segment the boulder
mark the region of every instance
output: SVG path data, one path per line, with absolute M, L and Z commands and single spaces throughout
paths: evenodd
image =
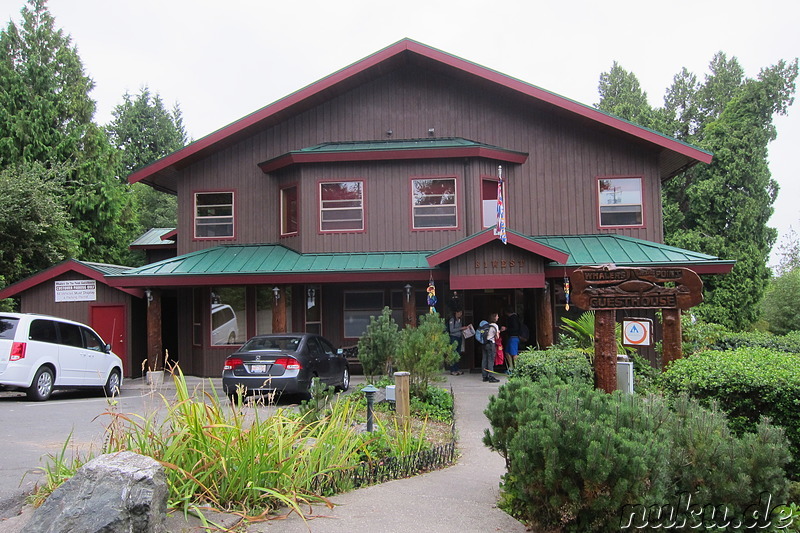
M 152 458 L 125 451 L 101 456 L 87 463 L 50 495 L 41 507 L 35 511 L 22 533 L 52 533 L 70 531 L 86 533 L 108 533 L 125 532 L 160 533 L 164 531 L 168 490 L 164 468 Z

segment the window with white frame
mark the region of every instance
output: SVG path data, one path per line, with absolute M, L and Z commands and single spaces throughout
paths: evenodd
M 234 192 L 205 192 L 203 193 L 195 193 L 195 238 L 230 238 L 234 236 Z
M 456 178 L 417 178 L 412 180 L 413 229 L 454 228 L 458 226 L 457 212 Z
M 320 182 L 320 231 L 326 232 L 351 231 L 364 231 L 364 212 L 363 181 L 342 181 L 340 182 Z
M 344 293 L 344 308 L 343 312 L 344 322 L 344 338 L 359 338 L 364 334 L 372 316 L 380 316 L 384 305 L 384 295 L 383 291 L 353 291 Z
M 599 213 L 599 224 L 604 227 L 609 226 L 613 227 L 626 226 L 643 226 L 642 178 L 599 178 L 597 181 L 598 185 Z
M 482 213 L 483 227 L 486 228 L 496 226 L 497 220 L 497 212 L 498 186 L 499 180 L 491 179 L 482 179 L 481 186 Z

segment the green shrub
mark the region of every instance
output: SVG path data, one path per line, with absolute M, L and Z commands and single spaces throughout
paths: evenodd
M 662 374 L 659 381 L 665 392 L 674 396 L 684 393 L 698 399 L 705 404 L 716 401 L 721 409 L 728 414 L 730 426 L 736 434 L 755 430 L 761 416 L 769 417 L 774 424 L 783 427 L 789 440 L 791 451 L 795 459 L 789 467 L 790 475 L 796 479 L 800 474 L 800 412 L 800 356 L 772 351 L 761 348 L 740 348 L 728 351 L 709 351 L 675 361 Z
M 759 348 L 765 348 L 774 351 L 790 353 L 800 353 L 800 331 L 796 331 L 785 335 L 777 335 L 761 332 L 751 332 L 727 333 L 721 336 L 712 344 L 711 349 L 718 350 L 731 350 L 744 347 Z
M 626 511 L 646 513 L 677 501 L 682 494 L 691 494 L 693 506 L 723 505 L 741 518 L 749 505 L 760 503 L 761 492 L 769 492 L 776 503 L 786 496 L 787 483 L 782 469 L 789 457 L 786 440 L 780 429 L 761 422 L 754 433 L 738 438 L 729 431 L 724 413 L 716 409 L 705 409 L 695 400 L 684 397 L 676 400 L 674 410 L 669 409 L 667 400 L 660 396 L 609 394 L 575 382 L 568 384 L 556 378 L 545 377 L 536 382 L 520 379 L 511 380 L 491 399 L 486 414 L 493 428 L 485 432 L 484 443 L 506 459 L 507 471 L 503 478 L 503 489 L 509 510 L 513 515 L 542 530 L 585 532 L 619 530 Z M 686 509 L 683 516 L 692 523 Z
M 370 317 L 370 322 L 364 334 L 358 341 L 358 358 L 362 365 L 364 373 L 369 381 L 373 381 L 374 377 L 391 373 L 390 369 L 397 351 L 401 334 L 397 324 L 392 317 L 391 310 L 385 306 L 380 317 Z
M 642 503 L 650 505 L 665 501 L 668 484 L 668 436 L 664 422 L 669 413 L 664 403 L 646 402 L 634 395 L 607 394 L 587 385 L 567 384 L 556 378 L 543 377 L 538 383 L 516 378 L 500 388 L 497 397 L 492 397 L 486 412 L 494 431 L 486 431 L 483 442 L 506 458 L 507 472 L 503 478 L 503 489 L 509 498 L 511 514 L 542 529 L 562 527 L 573 532 L 606 531 L 619 523 L 619 511 L 625 505 Z
M 546 350 L 536 350 L 531 348 L 518 354 L 513 376 L 526 378 L 536 381 L 545 376 L 555 376 L 565 381 L 576 380 L 591 386 L 594 382 L 594 373 L 591 365 L 585 353 L 578 349 L 569 349 L 552 347 Z
M 693 315 L 685 313 L 681 315 L 682 341 L 682 351 L 684 355 L 689 355 L 711 349 L 718 340 L 729 332 L 724 326 L 696 319 Z
M 397 351 L 396 364 L 397 370 L 410 372 L 410 386 L 412 393 L 421 398 L 425 396 L 429 383 L 441 375 L 442 368 L 453 363 L 459 356 L 451 345 L 444 321 L 437 313 L 421 315 L 419 326 L 415 327 L 407 327 L 402 330 L 399 345 Z

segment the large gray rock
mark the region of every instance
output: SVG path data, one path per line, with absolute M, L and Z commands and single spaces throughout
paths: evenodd
M 35 511 L 22 533 L 54 533 L 58 532 L 105 533 L 125 532 L 160 533 L 165 531 L 167 492 L 166 476 L 162 466 L 153 459 L 130 452 L 101 455 L 80 468 L 75 475 L 55 490 L 42 506 Z

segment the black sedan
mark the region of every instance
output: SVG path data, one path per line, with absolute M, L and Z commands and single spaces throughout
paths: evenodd
M 222 378 L 223 391 L 229 396 L 235 397 L 240 389 L 243 394 L 262 393 L 277 391 L 289 394 L 308 395 L 312 379 L 319 378 L 323 383 L 340 391 L 348 390 L 350 382 L 350 374 L 347 360 L 340 350 L 334 349 L 330 342 L 318 335 L 307 333 L 283 333 L 254 336 L 225 360 Z

